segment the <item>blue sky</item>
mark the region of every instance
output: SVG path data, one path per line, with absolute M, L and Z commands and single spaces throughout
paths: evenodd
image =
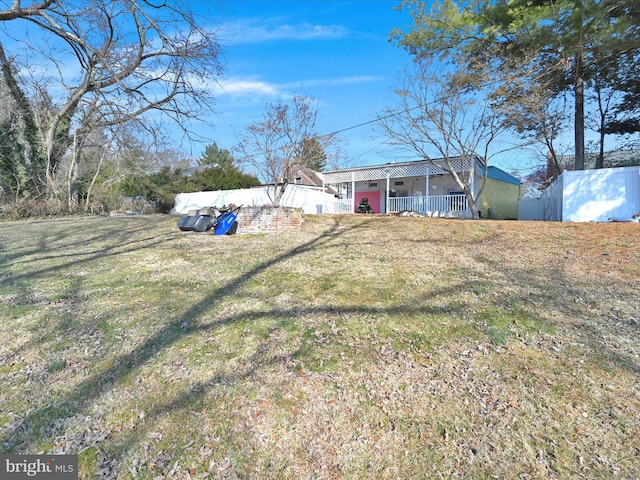
M 298 92 L 315 98 L 318 102 L 319 134 L 345 130 L 339 135 L 341 150 L 353 166 L 390 162 L 394 155 L 372 124 L 351 128 L 374 119 L 376 114 L 393 105 L 392 89 L 402 71 L 413 62 L 403 49 L 389 43 L 389 34 L 395 26 L 404 27 L 410 20 L 407 13 L 394 10 L 400 0 L 279 0 L 229 0 L 216 7 L 218 35 L 224 51 L 226 69 L 216 93 L 216 107 L 215 130 L 206 132 L 207 140 L 229 150 L 237 141 L 237 136 L 250 124 L 262 119 L 268 103 L 286 100 Z M 197 157 L 206 143 L 195 147 L 194 153 Z
M 215 115 L 208 120 L 214 127 L 201 125 L 193 126 L 202 139 L 194 144 L 184 138 L 181 130 L 176 129 L 176 145 L 196 160 L 212 142 L 231 151 L 248 125 L 263 120 L 268 104 L 289 100 L 296 94 L 308 95 L 318 101 L 318 135 L 338 132 L 339 146 L 343 160 L 342 166 L 360 166 L 415 159 L 397 147 L 389 146 L 374 121 L 376 116 L 398 105 L 393 90 L 400 82 L 404 71 L 412 67 L 413 60 L 405 50 L 389 42 L 390 33 L 396 26 L 406 30 L 412 22 L 407 12 L 396 10 L 400 0 L 191 0 L 191 6 L 200 12 L 203 29 L 213 31 L 222 48 L 225 73 L 211 83 L 215 100 Z M 12 42 L 15 50 L 25 49 L 18 43 L 35 41 L 41 33 L 36 27 L 30 30 L 32 37 L 28 36 L 25 22 L 11 22 L 2 26 L 5 31 L 14 31 L 2 41 Z M 520 152 L 492 160 L 493 164 L 510 172 L 528 153 Z M 62 57 L 53 63 L 53 73 L 60 67 L 71 79 L 79 67 L 67 52 L 69 63 Z M 40 68 L 41 59 L 33 57 L 30 66 Z

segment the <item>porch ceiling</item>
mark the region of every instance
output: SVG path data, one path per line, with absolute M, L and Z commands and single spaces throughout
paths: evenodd
M 397 178 L 423 176 L 441 174 L 447 173 L 443 169 L 429 162 L 414 162 L 416 163 L 394 164 L 390 164 L 341 170 L 330 172 L 323 172 L 324 184 L 335 184 L 362 181 L 379 180 L 389 178 Z M 470 162 L 466 159 L 459 158 L 451 160 L 456 171 L 468 171 Z

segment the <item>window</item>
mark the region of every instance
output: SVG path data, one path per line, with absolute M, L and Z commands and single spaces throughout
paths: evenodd
M 395 181 L 394 184 L 396 186 L 400 186 L 404 185 L 404 181 Z
M 295 184 L 298 185 L 302 185 L 302 177 L 297 177 L 295 180 Z
M 377 187 L 378 185 L 378 183 L 376 182 L 369 182 L 369 187 Z

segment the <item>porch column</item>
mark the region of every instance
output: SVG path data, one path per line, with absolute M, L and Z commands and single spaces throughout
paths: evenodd
M 351 178 L 352 176 L 351 182 L 352 202 L 352 212 L 350 213 L 354 213 L 356 211 L 355 194 L 355 183 L 354 174 L 355 173 L 351 172 Z
M 471 177 L 470 182 L 470 186 L 473 198 L 476 199 L 475 180 L 475 167 L 476 161 L 474 155 L 474 157 L 470 159 L 470 171 Z
M 431 210 L 430 207 L 430 203 L 429 199 L 430 193 L 429 174 L 429 170 L 427 166 L 427 171 L 425 177 L 425 193 L 424 191 L 425 199 L 425 213 Z
M 386 201 L 385 210 L 385 214 L 389 213 L 389 193 L 390 187 L 389 189 L 390 183 L 389 173 L 388 175 L 387 173 L 386 184 L 386 194 L 385 203 Z

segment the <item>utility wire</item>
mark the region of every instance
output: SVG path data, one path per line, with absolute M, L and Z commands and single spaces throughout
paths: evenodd
M 428 105 L 418 105 L 413 107 L 396 111 L 383 116 L 376 117 L 376 118 L 369 121 L 363 122 L 359 124 L 344 128 L 330 133 L 324 136 L 330 137 L 350 130 L 371 124 L 379 122 L 379 121 L 406 113 L 406 112 L 421 108 Z

